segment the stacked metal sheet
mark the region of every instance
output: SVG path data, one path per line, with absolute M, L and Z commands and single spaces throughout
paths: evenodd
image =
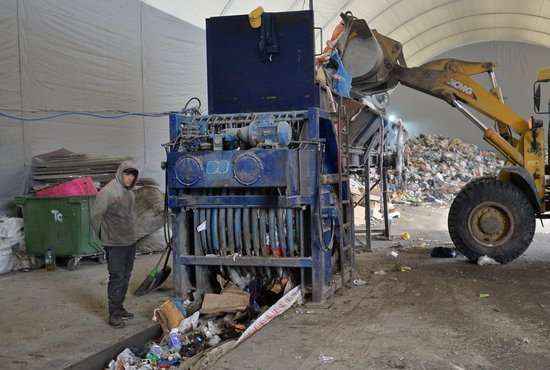
M 37 185 L 33 186 L 34 190 L 62 183 L 69 180 L 86 176 L 91 177 L 94 182 L 104 183 L 113 179 L 117 169 L 121 162 L 132 159 L 131 157 L 103 156 L 94 156 L 83 153 L 76 153 L 64 148 L 62 148 L 51 152 L 35 156 L 32 160 L 32 176 L 33 182 Z

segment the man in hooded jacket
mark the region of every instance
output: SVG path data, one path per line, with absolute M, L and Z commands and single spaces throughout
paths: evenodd
M 98 235 L 105 249 L 109 276 L 108 289 L 109 325 L 115 328 L 122 328 L 126 325 L 123 320 L 131 319 L 135 316 L 124 308 L 124 303 L 134 262 L 136 249 L 135 224 L 135 196 L 132 189 L 136 184 L 139 172 L 136 166 L 127 160 L 119 166 L 114 179 L 109 182 L 97 195 L 91 214 L 91 224 L 94 230 Z

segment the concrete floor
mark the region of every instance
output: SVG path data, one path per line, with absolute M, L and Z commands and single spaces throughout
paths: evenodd
M 291 309 L 219 360 L 212 369 L 382 369 L 389 368 L 433 369 L 550 369 L 550 291 L 547 283 L 550 270 L 549 228 L 538 227 L 534 242 L 523 256 L 504 266 L 479 266 L 469 263 L 462 257 L 451 259 L 429 258 L 429 247 L 448 244 L 450 240 L 446 231 L 447 208 L 433 207 L 400 208 L 402 217 L 392 224 L 393 240 L 375 242 L 373 252 L 357 255 L 357 277 L 367 280 L 368 285 L 344 288 L 323 305 L 310 305 Z M 73 273 L 60 266 L 56 272 L 37 271 L 12 273 L 0 276 L 0 369 L 61 369 L 150 326 L 153 310 L 172 295 L 172 279 L 168 280 L 163 289 L 142 297 L 128 296 L 127 307 L 137 315 L 124 330 L 114 330 L 107 325 L 106 286 L 107 276 L 106 267 L 90 260 Z M 138 256 L 130 288 L 131 292 L 141 283 L 159 256 Z M 386 250 L 401 243 L 402 247 L 397 262 L 385 259 Z M 406 230 L 411 240 L 404 241 L 398 237 Z M 411 267 L 411 272 L 400 272 L 401 265 Z M 489 294 L 489 298 L 478 298 L 481 293 Z M 382 269 L 386 275 L 374 275 Z
M 153 310 L 173 294 L 173 281 L 170 277 L 159 290 L 138 298 L 129 293 L 126 302 L 126 308 L 137 316 L 123 329 L 112 329 L 107 323 L 108 314 L 106 293 L 108 276 L 106 266 L 91 260 L 83 260 L 77 271 L 68 271 L 66 267 L 58 265 L 57 271 L 49 272 L 43 269 L 29 272 L 17 272 L 0 276 L 0 369 L 61 369 L 67 367 L 128 337 L 140 332 L 154 324 L 152 320 Z M 137 256 L 129 290 L 133 291 L 139 286 L 158 259 L 158 255 Z
M 550 269 L 549 229 L 538 227 L 533 244 L 521 257 L 506 265 L 479 266 L 469 262 L 462 256 L 450 259 L 430 258 L 431 247 L 451 244 L 446 230 L 447 208 L 433 207 L 402 208 L 402 217 L 394 222 L 391 234 L 396 237 L 391 241 L 376 241 L 372 252 L 358 254 L 356 261 L 356 276 L 367 281 L 366 286 L 351 286 L 339 292 L 324 305 L 307 304 L 289 311 L 244 343 L 218 360 L 212 369 L 449 369 L 550 369 L 550 292 L 548 280 Z M 390 246 L 400 245 L 398 260 L 387 260 L 386 254 Z M 408 232 L 412 239 L 405 241 L 399 238 L 402 232 Z M 411 269 L 402 272 L 402 265 Z M 375 275 L 383 269 L 385 275 Z

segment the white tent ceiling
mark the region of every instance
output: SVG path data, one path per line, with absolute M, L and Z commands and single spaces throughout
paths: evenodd
M 405 57 L 409 66 L 414 66 L 427 61 L 440 54 L 464 45 L 490 40 L 517 41 L 550 48 L 550 0 L 360 0 L 313 0 L 316 26 L 322 27 L 324 40 L 330 35 L 334 27 L 339 21 L 341 12 L 351 11 L 355 16 L 366 20 L 370 26 L 380 32 L 401 42 L 404 46 Z M 143 0 L 148 4 L 201 28 L 205 28 L 205 18 L 224 15 L 247 14 L 258 5 L 262 5 L 267 12 L 274 12 L 309 9 L 309 0 L 275 0 L 259 2 L 255 0 Z

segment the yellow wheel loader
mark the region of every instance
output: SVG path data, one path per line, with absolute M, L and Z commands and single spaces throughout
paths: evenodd
M 446 101 L 461 112 L 483 132 L 483 138 L 504 156 L 506 163 L 493 177 L 477 178 L 466 185 L 457 195 L 450 208 L 448 220 L 448 227 L 451 238 L 457 249 L 473 262 L 485 254 L 501 263 L 506 263 L 520 256 L 530 244 L 534 236 L 537 217 L 541 219 L 550 217 L 546 179 L 548 170 L 544 146 L 545 135 L 542 121 L 532 118 L 525 120 L 504 104 L 501 91 L 497 84 L 494 69 L 498 65 L 491 62 L 470 62 L 453 59 L 435 60 L 413 68 L 407 67 L 402 52 L 402 46 L 399 42 L 370 29 L 365 21 L 354 17 L 351 13 L 342 14 L 341 34 L 333 36 L 332 44 L 340 54 L 344 65 L 352 77 L 351 98 L 358 98 L 392 89 L 399 83 Z M 547 97 L 550 90 L 550 68 L 539 70 L 534 86 L 534 104 L 536 113 L 545 114 L 550 110 L 549 106 L 541 108 L 541 96 Z M 493 88 L 487 90 L 470 76 L 486 72 Z M 472 109 L 489 118 L 490 124 L 485 123 L 474 115 Z M 545 83 L 548 90 L 540 89 Z

